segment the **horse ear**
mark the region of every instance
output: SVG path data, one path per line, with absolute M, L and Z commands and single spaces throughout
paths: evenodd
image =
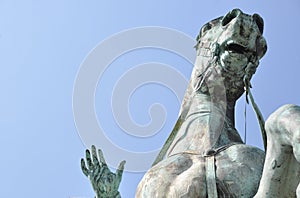
M 267 50 L 267 44 L 265 38 L 261 36 L 262 37 L 259 37 L 256 41 L 256 52 L 259 59 L 261 59 L 265 54 Z
M 259 30 L 262 35 L 263 33 L 264 26 L 264 22 L 261 16 L 260 18 L 260 15 L 256 14 L 255 14 L 252 16 L 257 25 Z
M 201 34 L 202 35 L 206 32 L 211 29 L 211 24 L 209 23 L 205 24 L 201 29 L 200 35 Z
M 203 26 L 202 27 L 200 30 L 200 32 L 196 38 L 197 44 L 194 46 L 197 50 L 198 48 L 198 46 L 200 42 L 201 37 L 205 34 L 205 32 L 209 30 L 210 28 L 211 30 L 211 26 L 212 27 L 210 23 L 208 23 Z
M 234 9 L 228 13 L 222 18 L 221 23 L 222 26 L 226 26 L 228 23 L 241 14 L 242 14 L 242 11 L 239 9 Z
M 200 39 L 205 33 L 206 32 L 210 29 L 212 28 L 210 27 L 212 27 L 210 23 L 207 23 L 201 27 L 200 32 L 196 39 L 198 42 Z

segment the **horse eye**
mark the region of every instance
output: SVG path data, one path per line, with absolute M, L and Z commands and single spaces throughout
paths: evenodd
M 226 25 L 235 18 L 241 13 L 241 10 L 237 9 L 235 9 L 229 12 L 229 13 L 224 16 L 221 22 L 222 26 L 225 26 Z
M 262 35 L 263 33 L 264 25 L 264 21 L 263 20 L 258 14 L 255 14 L 252 16 L 257 25 L 259 30 Z

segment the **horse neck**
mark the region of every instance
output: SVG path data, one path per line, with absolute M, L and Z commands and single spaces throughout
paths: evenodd
M 209 95 L 198 92 L 196 92 L 192 99 L 192 101 L 188 112 L 181 126 L 177 135 L 168 152 L 170 156 L 171 155 L 185 151 L 194 151 L 198 153 L 203 154 L 212 149 L 236 142 L 243 143 L 238 133 L 234 127 L 234 108 L 235 102 L 226 102 L 227 108 L 225 109 L 220 108 L 220 104 L 214 103 L 211 99 Z
M 235 101 L 233 102 L 227 101 L 226 112 L 226 114 L 224 122 L 224 126 L 222 129 L 222 130 L 221 134 L 213 147 L 216 148 L 229 144 L 234 143 L 243 143 L 243 142 L 238 132 L 235 127 Z
M 217 148 L 221 146 L 235 142 L 243 143 L 235 127 L 235 101 L 227 101 L 221 104 L 223 102 L 214 102 L 209 95 L 198 92 L 195 96 L 193 100 L 194 100 L 189 113 L 190 115 L 196 113 L 197 110 L 199 119 L 206 114 L 208 115 L 204 118 L 203 122 L 204 124 L 202 128 L 207 128 L 208 130 L 203 134 L 202 138 L 208 140 L 204 146 L 207 147 L 203 150 L 205 150 L 213 148 Z M 201 109 L 207 110 L 201 112 Z M 199 107 L 195 107 L 196 104 Z

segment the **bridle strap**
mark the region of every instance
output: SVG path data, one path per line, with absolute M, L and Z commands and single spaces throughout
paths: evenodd
M 254 69 L 251 67 L 255 66 L 255 68 L 258 64 L 258 57 L 256 56 L 251 58 L 253 59 L 251 60 L 250 60 L 245 70 L 246 74 L 243 79 L 244 83 L 244 88 L 246 96 L 246 101 L 248 105 L 249 103 L 248 96 L 249 96 L 251 103 L 255 113 L 256 113 L 256 117 L 257 117 L 260 128 L 264 146 L 265 152 L 267 149 L 267 137 L 265 129 L 265 122 L 261 112 L 258 106 L 255 101 L 250 89 L 252 88 L 250 81 L 251 70 Z
M 216 181 L 215 163 L 215 155 L 211 155 L 206 157 L 206 174 L 207 192 L 208 198 L 218 198 L 217 188 Z
M 257 104 L 255 103 L 254 98 L 252 94 L 250 89 L 250 85 L 248 84 L 249 85 L 245 85 L 246 96 L 246 100 L 248 104 L 248 96 L 249 96 L 252 106 L 256 114 L 259 124 L 263 141 L 265 152 L 267 149 L 267 137 L 265 127 L 265 122 L 262 114 Z

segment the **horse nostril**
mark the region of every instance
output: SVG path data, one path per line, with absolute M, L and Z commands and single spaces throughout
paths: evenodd
M 226 25 L 232 20 L 241 14 L 243 12 L 239 9 L 233 9 L 233 10 L 229 12 L 229 13 L 224 16 L 221 22 L 222 26 L 225 26 Z

